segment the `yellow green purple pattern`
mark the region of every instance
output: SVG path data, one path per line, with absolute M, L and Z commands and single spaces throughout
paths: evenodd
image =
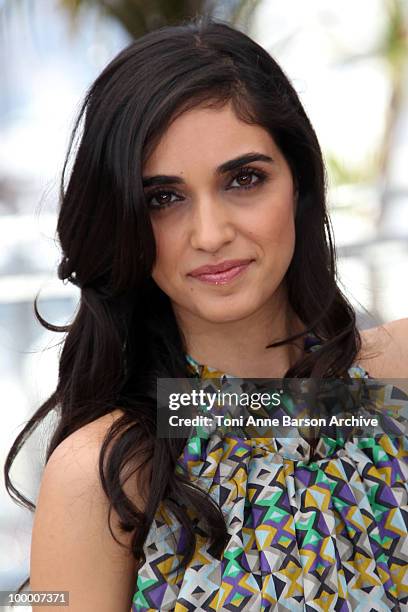
M 379 433 L 372 438 L 352 438 L 343 442 L 321 437 L 312 461 L 309 443 L 303 438 L 272 439 L 262 438 L 244 439 L 215 431 L 206 439 L 198 436 L 190 437 L 177 467 L 218 503 L 223 512 L 230 537 L 221 559 L 212 557 L 207 540 L 198 533 L 195 555 L 186 568 L 172 573 L 179 561 L 184 536 L 182 528 L 169 511 L 162 506 L 153 522 L 145 544 L 146 561 L 139 571 L 131 612 L 173 610 L 177 612 L 198 611 L 330 611 L 383 612 L 408 610 L 408 436 L 391 436 Z M 190 356 L 186 356 L 193 374 L 202 378 L 221 379 L 228 375 L 197 363 Z M 382 402 L 396 410 L 402 402 L 400 390 L 393 386 Z M 370 378 L 364 369 L 356 365 L 348 369 L 352 378 Z M 312 351 L 320 346 L 308 336 L 305 348 Z

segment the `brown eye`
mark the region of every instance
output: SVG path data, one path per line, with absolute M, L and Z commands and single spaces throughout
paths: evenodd
M 147 195 L 147 201 L 150 208 L 155 209 L 160 209 L 168 207 L 173 205 L 177 202 L 181 200 L 180 196 L 173 191 L 165 190 L 157 190 Z M 173 199 L 174 196 L 177 199 Z
M 247 189 L 255 187 L 261 183 L 265 180 L 265 176 L 263 172 L 249 168 L 242 168 L 235 176 L 230 184 L 230 189 Z
M 156 194 L 155 198 L 159 204 L 167 204 L 171 202 L 171 194 L 168 192 L 161 192 L 163 193 Z
M 252 183 L 252 181 L 253 173 L 251 176 L 251 173 L 244 173 L 239 175 L 238 174 L 237 181 L 238 181 L 240 185 L 248 185 Z

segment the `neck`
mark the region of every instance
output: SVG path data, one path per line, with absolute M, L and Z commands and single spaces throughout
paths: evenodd
M 188 313 L 174 310 L 186 342 L 186 352 L 198 362 L 235 376 L 253 378 L 260 377 L 280 378 L 299 358 L 303 352 L 303 338 L 299 339 L 290 344 L 266 349 L 267 345 L 304 330 L 305 326 L 290 308 L 285 296 L 280 295 L 273 303 L 266 304 L 264 308 L 238 321 L 216 322 L 208 321 Z

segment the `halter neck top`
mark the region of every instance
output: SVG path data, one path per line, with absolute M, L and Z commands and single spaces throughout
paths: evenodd
M 321 437 L 312 458 L 309 444 L 305 438 L 258 438 L 244 439 L 215 429 L 208 437 L 191 436 L 175 468 L 209 495 L 221 508 L 227 526 L 229 540 L 220 559 L 213 557 L 207 540 L 198 534 L 193 558 L 184 569 L 172 573 L 179 561 L 179 548 L 185 530 L 163 503 L 152 524 L 144 546 L 145 562 L 139 570 L 131 610 L 137 612 L 172 610 L 176 612 L 205 611 L 336 611 L 383 612 L 408 610 L 408 435 L 375 434 L 372 438 L 353 438 L 344 441 Z M 408 419 L 408 401 L 398 388 L 388 385 L 380 390 L 382 404 L 405 412 Z M 198 362 L 185 355 L 193 376 L 223 380 L 235 377 Z M 348 371 L 351 378 L 370 378 L 365 369 L 355 363 Z M 309 334 L 305 339 L 305 350 L 318 350 L 320 342 Z

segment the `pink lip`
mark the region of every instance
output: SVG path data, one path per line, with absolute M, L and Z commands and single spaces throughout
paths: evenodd
M 240 274 L 247 269 L 252 260 L 248 260 L 246 261 L 242 261 L 238 266 L 237 264 L 224 270 L 218 272 L 202 273 L 198 274 L 195 270 L 192 275 L 201 281 L 212 284 L 225 284 L 229 282 Z
M 234 260 L 227 260 L 218 264 L 214 265 L 205 265 L 193 270 L 189 275 L 194 276 L 199 276 L 203 274 L 216 274 L 236 267 L 245 265 L 251 262 L 251 259 L 247 259 L 241 260 L 236 259 Z

